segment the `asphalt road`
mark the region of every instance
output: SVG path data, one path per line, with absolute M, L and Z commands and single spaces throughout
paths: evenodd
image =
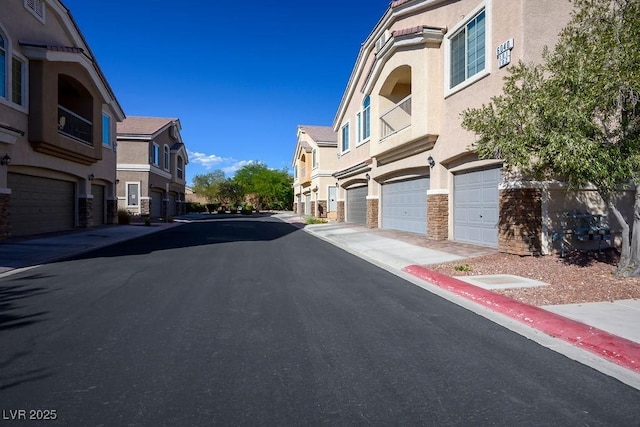
M 41 425 L 362 425 L 494 425 L 631 426 L 640 424 L 640 392 L 520 336 L 278 220 L 270 218 L 241 217 L 185 225 L 0 279 L 0 425 L 20 425 L 17 416 L 57 418 Z

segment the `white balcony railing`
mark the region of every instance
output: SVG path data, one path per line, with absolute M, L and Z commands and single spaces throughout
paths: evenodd
M 80 141 L 81 142 L 89 145 L 93 145 L 93 127 L 92 122 L 65 108 L 58 104 L 58 132 L 65 135 Z
M 400 131 L 411 126 L 411 95 L 409 95 L 380 117 L 381 127 L 381 140 Z

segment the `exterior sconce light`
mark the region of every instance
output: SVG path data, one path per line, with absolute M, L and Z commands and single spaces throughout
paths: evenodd
M 93 173 L 91 173 L 90 175 L 89 173 L 88 179 L 89 181 L 93 181 L 94 179 L 95 178 Z
M 116 179 L 115 182 L 117 184 L 119 184 L 120 180 L 118 179 Z
M 368 182 L 370 179 L 371 178 L 369 173 L 366 173 L 365 177 Z
M 336 189 L 337 188 L 339 187 L 339 183 L 337 181 L 335 184 Z
M 314 192 L 317 192 L 318 190 L 318 186 L 316 185 L 313 189 Z
M 429 156 L 427 160 L 428 160 L 428 163 L 431 168 L 433 168 L 435 165 L 435 161 L 432 156 Z
M 11 160 L 11 157 L 7 154 L 6 154 L 1 158 L 0 159 L 0 165 L 9 165 Z

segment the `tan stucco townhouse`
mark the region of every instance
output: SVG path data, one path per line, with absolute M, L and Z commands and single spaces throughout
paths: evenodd
M 58 0 L 2 0 L 0 16 L 0 237 L 27 235 L 114 223 L 116 210 L 115 191 L 116 170 L 115 135 L 116 123 L 124 119 L 124 113 L 107 82 L 81 32 L 63 3 Z
M 420 233 L 437 240 L 449 240 L 496 247 L 502 251 L 521 254 L 548 253 L 552 250 L 563 212 L 581 208 L 589 209 L 602 208 L 602 203 L 586 205 L 566 197 L 562 185 L 524 182 L 503 176 L 500 161 L 480 160 L 470 148 L 476 136 L 461 127 L 461 113 L 466 109 L 488 103 L 492 96 L 502 93 L 503 79 L 511 63 L 540 61 L 544 45 L 554 47 L 559 32 L 569 20 L 573 4 L 566 0 L 394 0 L 363 43 L 336 114 L 333 128 L 338 136 L 338 165 L 334 174 L 339 186 L 337 201 L 337 220 L 377 227 Z
M 178 118 L 165 118 L 129 116 L 117 126 L 118 151 L 117 156 L 117 184 L 118 208 L 123 209 L 136 216 L 149 216 L 152 220 L 167 219 L 185 213 L 186 166 L 188 162 L 187 151 L 180 132 L 181 126 Z
M 337 184 L 333 174 L 338 166 L 336 154 L 337 140 L 337 133 L 330 126 L 321 126 L 299 125 L 297 131 L 297 140 L 292 163 L 294 175 L 293 187 L 294 191 L 294 211 L 301 215 L 313 216 L 327 218 L 337 218 Z

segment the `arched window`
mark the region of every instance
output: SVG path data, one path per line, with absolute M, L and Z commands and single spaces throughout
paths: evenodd
M 362 122 L 362 132 L 363 140 L 370 138 L 370 98 L 367 94 L 363 101 Z
M 177 175 L 178 179 L 183 179 L 184 177 L 184 165 L 182 157 L 178 156 L 177 161 Z

